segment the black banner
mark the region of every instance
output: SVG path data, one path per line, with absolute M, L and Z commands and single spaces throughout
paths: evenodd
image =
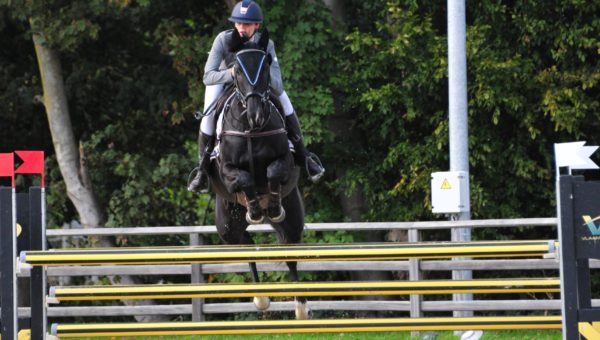
M 575 182 L 573 185 L 573 199 L 574 203 L 573 222 L 575 241 L 576 255 L 577 259 L 600 259 L 600 182 Z

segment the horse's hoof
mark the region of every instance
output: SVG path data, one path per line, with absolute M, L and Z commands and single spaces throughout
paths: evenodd
M 270 221 L 274 223 L 279 223 L 285 220 L 286 214 L 285 209 L 282 207 L 280 207 L 280 212 L 279 216 L 273 217 L 269 216 Z
M 248 213 L 247 211 L 246 216 L 246 221 L 250 224 L 259 224 L 263 223 L 264 219 L 264 216 L 262 215 L 257 218 L 258 219 L 253 219 L 249 211 Z
M 308 307 L 306 302 L 300 302 L 296 301 L 295 306 L 295 315 L 297 320 L 307 320 L 312 318 L 312 310 Z
M 255 305 L 256 308 L 260 311 L 264 311 L 268 309 L 270 305 L 270 301 L 269 297 L 262 296 L 260 297 L 254 297 L 253 301 Z

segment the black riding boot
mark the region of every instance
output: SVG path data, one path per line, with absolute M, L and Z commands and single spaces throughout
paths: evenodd
M 295 113 L 286 117 L 286 121 L 287 135 L 294 147 L 295 151 L 295 160 L 297 164 L 301 166 L 304 165 L 308 174 L 308 178 L 314 183 L 318 182 L 325 172 L 325 168 L 321 165 L 317 156 L 307 151 L 304 144 L 302 134 L 297 116 Z
M 189 184 L 187 190 L 193 192 L 204 192 L 208 191 L 208 167 L 210 163 L 210 156 L 214 148 L 215 141 L 215 137 L 200 132 L 200 135 L 198 139 L 198 146 L 199 166 L 195 176 Z

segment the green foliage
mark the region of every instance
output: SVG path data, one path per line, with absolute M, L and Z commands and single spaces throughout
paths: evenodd
M 325 128 L 327 118 L 333 111 L 333 105 L 331 77 L 335 68 L 335 49 L 338 44 L 339 33 L 333 32 L 330 23 L 331 17 L 324 5 L 319 2 L 293 1 L 258 1 L 262 6 L 266 20 L 264 25 L 269 31 L 275 44 L 284 82 L 284 87 L 292 102 L 302 124 L 306 144 L 313 146 L 317 143 L 324 143 L 332 140 L 331 133 Z
M 548 6 L 540 1 L 512 5 L 486 2 L 469 3 L 467 9 L 469 21 L 467 34 L 471 194 L 473 218 L 492 218 L 554 216 L 554 193 L 551 151 L 553 142 L 585 137 L 590 141 L 597 124 L 598 19 L 593 14 L 598 4 L 587 6 L 579 2 L 564 1 L 559 6 Z M 434 2 L 423 4 L 389 1 L 354 8 L 359 19 L 354 27 L 350 24 L 345 46 L 346 58 L 341 59 L 342 73 L 336 76 L 336 84 L 344 93 L 344 110 L 354 117 L 352 128 L 359 130 L 364 139 L 360 153 L 357 148 L 335 149 L 335 155 L 345 156 L 361 167 L 350 167 L 343 177 L 337 179 L 335 187 L 348 193 L 360 188 L 365 192 L 370 210 L 365 216 L 368 220 L 407 220 L 430 219 L 429 173 L 446 170 L 448 147 L 445 6 Z M 361 21 L 360 14 L 368 13 L 377 18 L 370 24 Z M 335 136 L 347 145 L 353 142 Z
M 102 206 L 106 207 L 106 217 L 108 226 L 171 225 L 190 225 L 213 222 L 209 197 L 192 195 L 185 190 L 189 170 L 193 167 L 196 158 L 195 141 L 197 122 L 192 119 L 193 106 L 187 96 L 185 76 L 200 78 L 201 67 L 194 69 L 194 74 L 182 72 L 165 51 L 170 32 L 162 29 L 170 23 L 187 19 L 190 12 L 200 14 L 192 20 L 209 22 L 199 15 L 211 15 L 210 11 L 203 12 L 197 9 L 207 6 L 199 1 L 183 5 L 160 2 L 144 3 L 101 1 L 51 1 L 41 2 L 33 1 L 28 5 L 19 3 L 5 4 L 1 8 L 2 18 L 8 18 L 2 34 L 23 38 L 32 32 L 40 32 L 48 46 L 60 50 L 64 76 L 75 135 L 82 144 L 95 191 Z M 7 80 L 16 75 L 15 79 L 6 82 L 8 92 L 3 92 L 2 103 L 9 103 L 11 120 L 17 128 L 22 124 L 23 112 L 32 111 L 42 118 L 44 108 L 33 106 L 33 98 L 40 90 L 35 57 L 30 40 L 11 38 L 10 43 L 27 56 L 6 54 L 8 68 L 3 73 Z M 65 189 L 55 162 L 50 158 L 48 169 L 50 226 L 58 225 L 77 217 L 65 194 Z M 39 124 L 30 124 L 29 136 L 48 136 L 43 118 Z M 44 140 L 28 146 L 36 149 L 45 144 Z M 11 21 L 11 16 L 17 20 L 31 21 L 31 28 L 22 21 Z M 23 148 L 16 137 L 14 150 Z M 23 126 L 21 133 L 28 130 Z
M 445 52 L 443 38 L 438 37 L 432 22 L 432 13 L 418 14 L 412 7 L 404 8 L 397 2 L 389 2 L 378 14 L 388 19 L 374 21 L 374 27 L 366 32 L 355 28 L 346 36 L 344 51 L 349 54 L 340 61 L 340 71 L 336 77 L 336 83 L 344 92 L 343 110 L 350 112 L 354 120 L 352 126 L 362 138 L 360 146 L 354 148 L 336 149 L 336 153 L 343 153 L 351 165 L 360 163 L 360 167 L 347 167 L 346 174 L 335 182 L 339 192 L 348 194 L 360 187 L 364 193 L 369 209 L 366 215 L 366 220 L 409 220 L 426 216 L 429 175 L 444 159 L 447 133 L 447 125 L 443 110 L 446 95 L 440 90 L 444 88 Z M 344 143 L 356 144 L 351 140 L 343 140 L 344 136 L 337 136 Z

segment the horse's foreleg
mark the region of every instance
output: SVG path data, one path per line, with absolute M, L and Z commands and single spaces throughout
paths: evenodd
M 246 209 L 247 207 L 246 221 L 250 224 L 259 224 L 264 221 L 264 217 L 262 209 L 258 198 L 256 193 L 255 184 L 254 180 L 249 172 L 243 171 L 239 171 L 238 182 L 240 188 L 244 193 L 246 197 Z
M 267 210 L 267 214 L 271 222 L 278 223 L 282 222 L 285 218 L 286 214 L 285 210 L 281 204 L 281 185 L 278 183 L 273 183 L 269 182 L 269 197 Z
M 288 178 L 288 174 L 291 169 L 286 165 L 285 158 L 280 158 L 269 165 L 267 169 L 267 177 L 269 188 L 269 198 L 267 210 L 267 214 L 271 222 L 276 223 L 282 222 L 286 216 L 286 212 L 282 205 L 282 198 L 281 194 L 282 188 L 282 183 Z
M 245 217 L 247 222 L 250 224 L 258 224 L 263 222 L 264 220 L 263 212 L 256 194 L 254 179 L 249 172 L 238 169 L 231 165 L 228 164 L 223 167 L 223 171 L 228 192 L 234 194 L 241 192 L 243 192 L 246 197 L 246 206 L 247 212 Z
M 264 221 L 264 217 L 263 212 L 258 199 L 256 196 L 252 197 L 248 197 L 246 194 L 247 198 L 247 206 L 246 221 L 250 224 L 259 224 Z

